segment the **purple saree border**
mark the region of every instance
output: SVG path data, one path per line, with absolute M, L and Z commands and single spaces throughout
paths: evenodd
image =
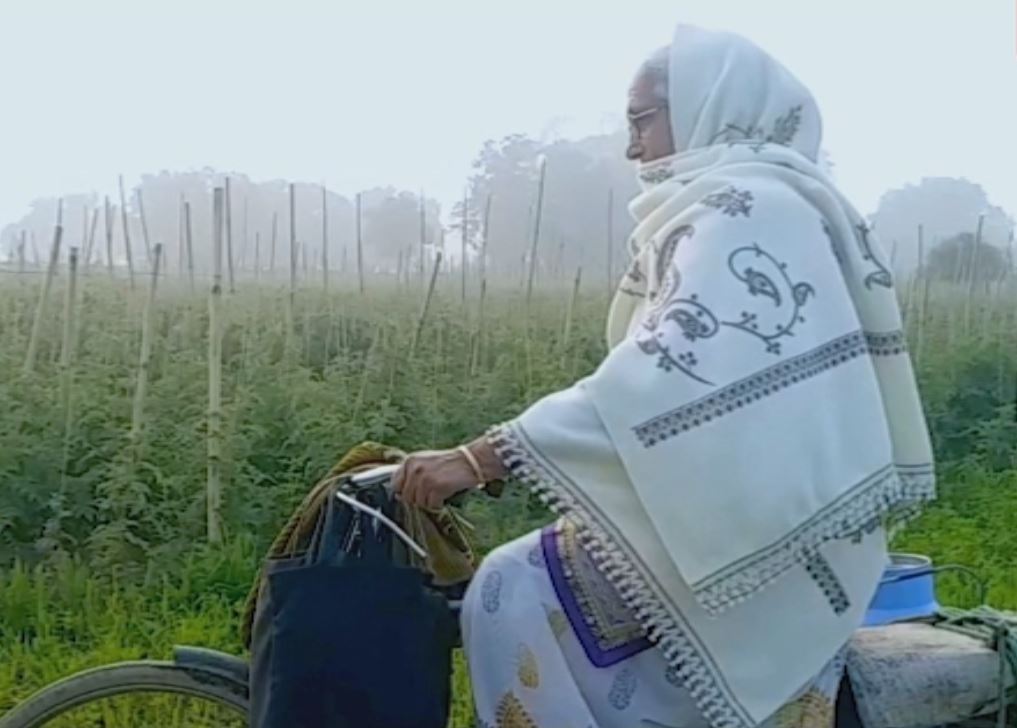
M 553 524 L 544 528 L 541 533 L 541 543 L 545 558 L 546 567 L 557 597 L 570 624 L 587 657 L 595 667 L 602 668 L 611 666 L 652 647 L 652 642 L 646 636 L 604 651 L 600 646 L 569 584 L 563 568 L 561 556 L 558 545 L 557 526 Z

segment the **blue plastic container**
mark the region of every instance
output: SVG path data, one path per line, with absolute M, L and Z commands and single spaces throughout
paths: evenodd
M 934 571 L 931 559 L 923 555 L 890 553 L 890 562 L 886 569 L 865 617 L 864 626 L 875 626 L 889 624 L 894 622 L 932 616 L 939 610 L 935 597 Z

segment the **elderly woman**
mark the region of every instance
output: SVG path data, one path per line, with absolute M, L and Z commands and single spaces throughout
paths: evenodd
M 568 728 L 808 726 L 829 725 L 843 668 L 843 648 L 861 621 L 887 561 L 885 526 L 935 496 L 931 452 L 888 264 L 865 222 L 818 165 L 822 126 L 814 99 L 797 79 L 758 47 L 735 35 L 679 25 L 670 47 L 653 55 L 640 71 L 629 93 L 630 148 L 643 191 L 630 205 L 637 224 L 630 242 L 632 262 L 617 291 L 607 322 L 608 355 L 592 375 L 533 404 L 526 412 L 463 448 L 414 455 L 396 476 L 401 498 L 434 506 L 475 483 L 510 475 L 537 491 L 561 517 L 557 523 L 499 548 L 485 560 L 467 596 L 462 616 L 479 726 Z

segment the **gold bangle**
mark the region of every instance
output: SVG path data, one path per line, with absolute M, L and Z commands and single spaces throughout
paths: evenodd
M 485 486 L 486 482 L 484 475 L 478 461 L 471 451 L 464 445 L 460 445 L 456 450 L 461 453 L 468 462 L 478 481 L 475 489 L 481 489 Z

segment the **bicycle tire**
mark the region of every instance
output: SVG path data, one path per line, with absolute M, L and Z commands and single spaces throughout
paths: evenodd
M 42 728 L 49 722 L 69 711 L 94 701 L 132 693 L 165 693 L 204 699 L 234 710 L 246 720 L 248 709 L 247 685 L 217 672 L 210 671 L 194 666 L 183 666 L 169 661 L 132 661 L 112 664 L 80 672 L 46 686 L 26 699 L 0 718 L 0 728 Z

